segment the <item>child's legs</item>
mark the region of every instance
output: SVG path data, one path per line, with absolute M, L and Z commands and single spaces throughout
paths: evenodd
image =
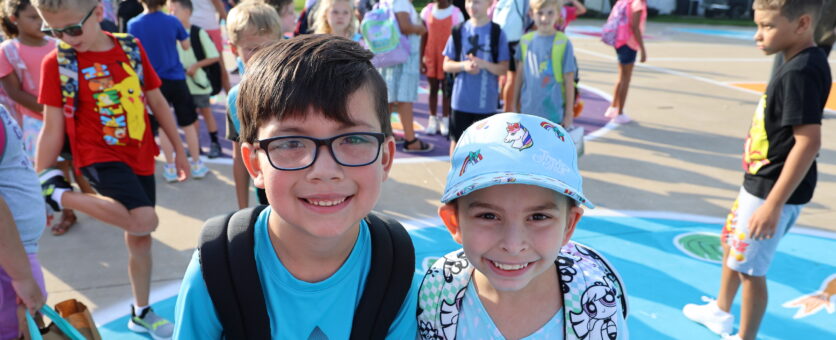
M 404 138 L 409 141 L 416 138 L 414 129 L 413 118 L 413 102 L 396 102 L 395 105 L 400 117 L 401 122 L 404 130 Z
M 125 242 L 129 256 L 128 271 L 136 306 L 147 306 L 149 303 L 149 299 L 152 269 L 152 257 L 151 253 L 152 243 L 152 237 L 149 235 L 137 236 L 125 232 Z M 141 207 L 133 210 L 142 209 L 149 209 L 153 212 L 153 207 Z
M 451 104 L 452 94 L 453 82 L 452 78 L 445 77 L 445 78 L 441 80 L 442 98 L 442 113 L 443 117 L 449 117 L 451 113 Z
M 614 98 L 614 101 L 620 115 L 622 113 L 624 108 L 628 91 L 630 84 L 634 64 L 619 64 L 619 78 L 617 87 L 618 91 L 617 100 L 616 102 Z
M 195 105 L 185 80 L 176 80 L 162 79 L 162 85 L 160 89 L 167 101 L 172 107 L 178 126 L 184 130 L 187 146 L 194 159 L 195 151 L 199 157 L 199 144 L 197 141 L 197 136 L 196 131 L 190 132 L 189 129 L 197 120 L 197 113 Z M 161 144 L 163 144 L 163 134 L 160 134 Z M 172 143 L 180 141 L 169 141 Z M 194 134 L 190 138 L 190 133 Z
M 0 267 L 0 339 L 17 339 L 19 330 L 17 316 L 17 295 L 11 283 L 11 277 Z M 36 254 L 27 254 L 29 261 L 31 270 L 33 277 L 41 289 L 42 293 L 45 299 L 47 295 L 45 288 L 44 278 L 42 269 Z
M 504 112 L 514 112 L 512 104 L 513 100 L 516 77 L 516 59 L 515 55 L 517 46 L 519 41 L 508 42 L 510 56 L 508 72 L 506 72 L 505 81 L 502 91 L 502 98 L 504 102 L 504 106 L 503 108 Z
M 174 155 L 174 148 L 171 142 L 165 133 L 159 133 L 160 149 L 161 149 L 166 163 L 169 164 L 173 164 L 175 160 Z
M 404 129 L 404 137 L 407 141 L 415 139 L 413 123 L 413 102 L 417 101 L 418 84 L 420 75 L 419 70 L 420 55 L 416 53 L 410 55 L 408 59 L 405 63 L 381 69 L 381 74 L 387 85 L 388 100 L 390 101 L 390 108 L 393 103 L 400 117 L 401 123 Z
M 98 163 L 82 168 L 82 172 L 101 195 L 88 194 L 73 192 L 66 192 L 62 197 L 62 206 L 79 210 L 101 221 L 118 227 L 130 233 L 137 235 L 146 235 L 156 230 L 158 219 L 154 211 L 155 197 L 155 190 L 154 175 L 140 176 L 133 173 L 132 169 L 124 163 L 118 162 L 107 162 L 105 163 Z
M 194 96 L 195 104 L 197 107 L 198 112 L 203 119 L 204 122 L 209 133 L 217 132 L 217 124 L 210 105 L 208 95 L 197 95 L 199 96 Z
M 754 340 L 756 336 L 767 306 L 768 298 L 766 280 L 766 276 L 752 276 L 744 274 L 740 274 L 740 279 L 742 282 L 742 298 L 741 315 L 738 335 L 744 340 Z
M 428 77 L 427 79 L 429 84 L 429 88 L 428 103 L 431 116 L 436 116 L 437 114 L 438 95 L 439 85 L 441 80 L 433 78 Z
M 198 136 L 198 122 L 196 121 L 190 125 L 183 127 L 183 130 L 185 135 L 186 143 L 189 149 L 188 151 L 193 162 L 196 162 L 200 160 L 200 146 Z

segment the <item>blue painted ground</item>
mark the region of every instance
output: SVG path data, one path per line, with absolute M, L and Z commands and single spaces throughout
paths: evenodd
M 607 257 L 622 275 L 628 291 L 630 306 L 629 326 L 632 339 L 714 339 L 719 338 L 706 329 L 685 319 L 680 311 L 684 304 L 700 301 L 701 296 L 713 296 L 719 287 L 720 264 L 714 261 L 719 251 L 718 224 L 649 218 L 589 216 L 583 219 L 573 239 L 597 249 Z M 832 249 L 836 248 L 836 239 L 795 233 L 789 233 L 781 243 L 769 276 L 770 303 L 758 339 L 836 339 L 836 316 L 823 307 L 802 318 L 792 318 L 801 309 L 784 307 L 785 303 L 819 292 L 824 281 L 836 279 L 836 266 Z M 416 246 L 417 258 L 423 266 L 439 255 L 454 250 L 457 246 L 442 227 L 425 227 L 411 231 Z M 103 339 L 148 339 L 144 336 L 131 333 L 125 326 L 127 319 L 127 315 L 100 327 Z M 154 304 L 155 310 L 167 317 L 173 316 L 175 296 Z M 739 304 L 735 304 L 732 312 L 739 316 Z M 829 299 L 831 308 L 836 299 Z
M 755 31 L 750 29 L 748 30 L 729 30 L 719 29 L 697 28 L 673 28 L 674 31 L 711 36 L 745 40 L 752 41 Z

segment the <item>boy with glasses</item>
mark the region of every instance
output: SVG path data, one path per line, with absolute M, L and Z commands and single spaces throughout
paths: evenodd
M 244 162 L 257 187 L 265 188 L 270 205 L 248 217 L 247 234 L 252 243 L 239 251 L 254 257 L 252 267 L 258 278 L 239 281 L 264 295 L 257 299 L 244 299 L 238 288 L 215 295 L 217 278 L 209 274 L 219 268 L 206 263 L 218 255 L 206 240 L 207 231 L 215 226 L 210 219 L 203 233 L 201 247 L 194 255 L 185 275 L 177 301 L 175 338 L 188 339 L 252 338 L 323 339 L 373 338 L 410 339 L 416 338 L 416 283 L 413 248 L 403 228 L 395 223 L 382 226 L 370 215 L 393 163 L 395 144 L 388 115 L 385 83 L 371 63 L 373 55 L 354 41 L 331 35 L 304 35 L 265 47 L 252 58 L 241 86 L 237 103 L 241 127 L 240 138 Z M 372 303 L 390 306 L 391 317 L 374 325 L 382 331 L 364 336 L 357 335 L 366 330 L 358 320 L 379 317 L 361 312 L 371 288 L 379 285 L 386 291 L 400 286 L 402 295 Z M 233 294 L 237 296 L 243 315 L 259 303 L 256 316 L 267 316 L 260 327 L 245 327 L 247 335 L 237 336 L 226 316 L 229 312 L 216 306 Z M 390 263 L 399 263 L 398 258 L 409 258 L 407 265 L 391 268 L 403 274 L 384 282 L 376 274 L 379 254 L 388 254 Z M 385 228 L 393 239 L 400 234 L 408 243 L 382 247 L 377 242 Z M 230 265 L 230 274 L 241 267 L 242 256 Z M 237 212 L 224 227 L 233 232 Z M 228 252 L 232 256 L 235 244 L 230 243 Z M 235 281 L 234 273 L 222 278 Z M 220 232 L 221 238 L 226 239 L 227 232 Z
M 36 168 L 41 174 L 41 181 L 46 202 L 57 212 L 64 207 L 75 209 L 124 230 L 129 256 L 128 266 L 134 301 L 128 327 L 134 331 L 150 333 L 156 340 L 170 337 L 173 327 L 170 322 L 158 316 L 148 307 L 152 265 L 151 234 L 159 223 L 155 208 L 154 157 L 158 150 L 153 138 L 146 104 L 150 107 L 164 132 L 172 140 L 179 140 L 174 119 L 166 101 L 160 92 L 160 81 L 146 56 L 141 44 L 130 35 L 104 33 L 98 25 L 104 13 L 97 0 L 35 0 L 33 4 L 43 19 L 45 27 L 61 40 L 57 50 L 44 57 L 38 102 L 44 105 L 44 124 L 37 149 Z M 99 195 L 75 193 L 59 171 L 51 168 L 63 146 L 65 133 L 69 141 L 75 167 L 85 175 Z M 179 180 L 185 180 L 190 173 L 181 143 L 175 143 Z

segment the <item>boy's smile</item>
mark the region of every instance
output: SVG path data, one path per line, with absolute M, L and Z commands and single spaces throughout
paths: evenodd
M 257 186 L 265 188 L 271 207 L 277 214 L 271 215 L 270 227 L 277 226 L 291 239 L 298 240 L 306 238 L 338 238 L 344 235 L 372 210 L 379 196 L 382 184 L 387 177 L 394 153 L 394 142 L 391 137 L 384 139 L 378 160 L 368 165 L 356 167 L 348 167 L 338 164 L 326 146 L 319 146 L 319 154 L 311 166 L 300 170 L 287 171 L 274 169 L 264 150 L 245 143 L 244 157 L 251 163 L 248 167 Z M 259 130 L 259 139 L 281 136 L 306 136 L 323 139 L 350 132 L 379 132 L 380 128 L 370 91 L 366 87 L 362 87 L 348 98 L 347 111 L 354 124 L 347 126 L 325 117 L 321 112 L 310 110 L 305 118 L 286 118 L 281 121 L 273 120 L 263 124 Z
M 530 283 L 538 281 L 542 274 L 557 276 L 553 266 L 561 247 L 568 241 L 582 213 L 582 209 L 574 206 L 570 208 L 565 197 L 551 190 L 537 186 L 518 184 L 506 184 L 493 186 L 476 191 L 457 200 L 455 209 L 452 205 L 445 205 L 439 210 L 442 217 L 451 213 L 448 209 L 457 210 L 457 228 L 451 228 L 454 238 L 463 245 L 466 255 L 478 271 L 473 275 L 486 277 L 494 290 L 510 292 L 524 290 Z

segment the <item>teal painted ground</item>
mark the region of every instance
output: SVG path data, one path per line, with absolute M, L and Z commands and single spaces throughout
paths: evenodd
M 596 248 L 607 257 L 622 275 L 628 291 L 630 306 L 629 325 L 632 339 L 717 339 L 710 331 L 685 319 L 680 311 L 684 304 L 700 301 L 701 296 L 713 296 L 717 292 L 720 264 L 715 263 L 720 225 L 664 219 L 590 216 L 584 218 L 573 240 Z M 800 309 L 783 307 L 785 303 L 820 291 L 823 281 L 836 278 L 836 263 L 832 254 L 836 244 L 836 239 L 791 233 L 782 241 L 769 275 L 769 288 L 770 302 L 758 339 L 836 339 L 836 316 L 824 308 L 799 319 L 792 318 Z M 420 264 L 458 247 L 442 227 L 428 227 L 411 231 Z M 133 333 L 126 329 L 127 315 L 100 327 L 103 339 L 150 339 Z M 155 310 L 167 317 L 173 317 L 175 296 L 154 304 Z M 739 316 L 739 304 L 734 304 L 733 313 Z M 831 305 L 836 302 L 835 298 L 830 300 Z

